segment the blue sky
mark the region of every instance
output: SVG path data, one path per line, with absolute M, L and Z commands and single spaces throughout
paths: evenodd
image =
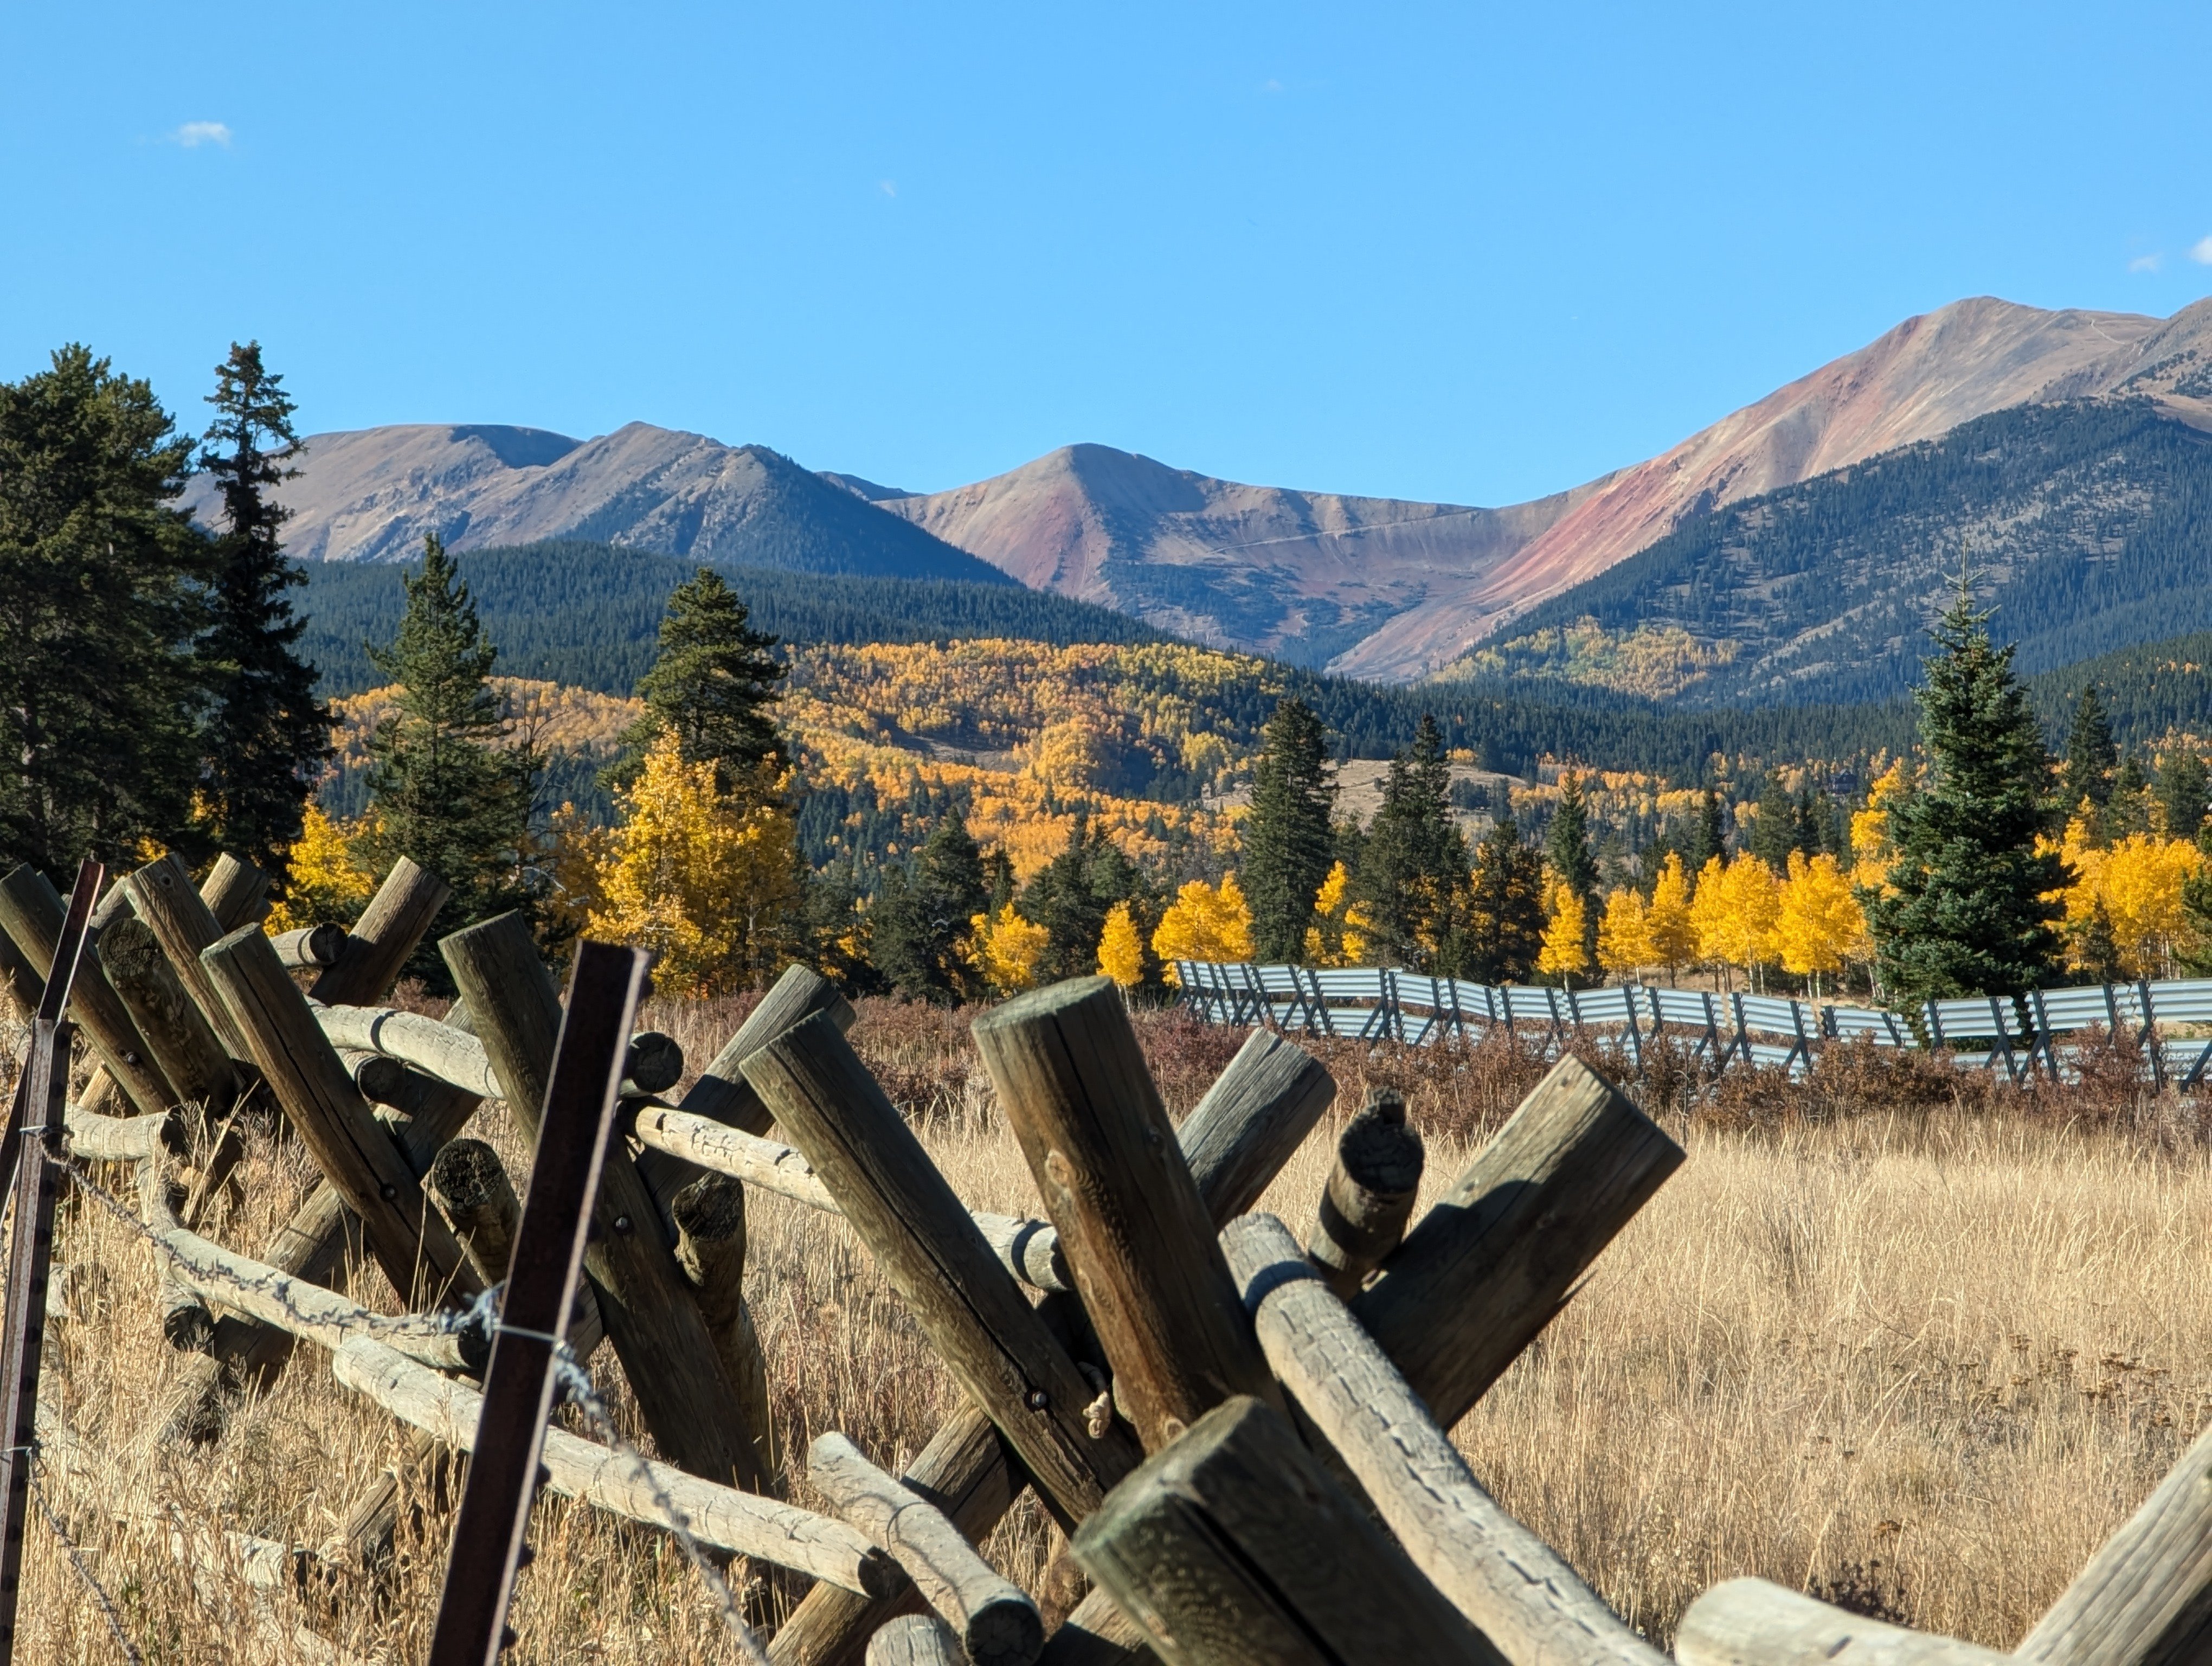
M 1485 504 L 1534 496 L 1637 459 L 1915 313 L 1966 295 L 2165 314 L 2212 291 L 2212 8 L 2194 5 L 1459 6 L 404 5 L 210 10 L 79 2 L 0 12 L 0 378 L 28 373 L 62 340 L 83 339 L 142 375 L 191 423 L 228 341 L 258 336 L 314 429 L 405 421 L 510 422 L 592 435 L 634 419 L 695 429 L 917 489 L 956 485 L 1085 439 L 1236 479 Z

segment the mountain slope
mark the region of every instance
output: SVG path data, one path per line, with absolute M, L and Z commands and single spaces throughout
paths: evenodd
M 1916 682 L 1928 623 L 1948 601 L 1962 553 L 1979 572 L 1981 592 L 1996 601 L 1999 637 L 2017 643 L 2020 669 L 2033 673 L 2212 623 L 2212 437 L 2147 397 L 2016 406 L 1957 427 L 1938 438 L 1692 519 L 1646 550 L 1529 611 L 1506 636 L 1457 662 L 1461 672 L 1534 676 L 1665 696 L 1692 704 L 1887 700 Z
M 703 436 L 635 423 L 583 442 L 543 430 L 485 426 L 406 425 L 309 436 L 300 476 L 278 494 L 295 515 L 286 529 L 287 550 L 300 559 L 394 561 L 416 555 L 428 532 L 463 550 L 562 537 L 609 543 L 706 562 L 732 562 L 794 570 L 1006 583 L 1000 572 L 763 447 L 728 447 Z M 204 517 L 214 507 L 214 491 L 204 476 L 194 480 L 184 503 Z
M 945 492 L 878 497 L 881 507 L 990 562 L 1025 584 L 1115 606 L 1182 636 L 1316 665 L 1358 641 L 1393 616 L 1419 605 L 1432 589 L 1487 572 L 1567 511 L 1592 487 L 1503 509 L 1312 493 L 1223 481 L 1100 445 L 1066 447 L 1001 476 Z

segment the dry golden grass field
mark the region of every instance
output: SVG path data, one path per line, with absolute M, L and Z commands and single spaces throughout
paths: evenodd
M 1735 1085 L 1686 1116 L 1679 1083 L 1658 1073 L 1637 1090 L 1688 1146 L 1689 1160 L 1605 1256 L 1565 1311 L 1456 1431 L 1477 1474 L 1632 1623 L 1664 1645 L 1687 1602 L 1718 1579 L 1751 1572 L 1926 1627 L 2008 1649 L 2212 1414 L 2212 1171 L 2192 1110 L 2142 1098 L 2119 1061 L 2078 1092 L 1966 1092 L 1926 1064 L 1839 1059 L 1810 1086 Z M 46 1396 L 61 1431 L 43 1492 L 146 1661 L 420 1660 L 436 1598 L 445 1519 L 433 1511 L 404 1525 L 396 1565 L 382 1572 L 324 1566 L 304 1590 L 258 1591 L 236 1567 L 226 1531 L 338 1553 L 348 1514 L 401 1450 L 398 1426 L 335 1383 L 324 1354 L 306 1344 L 271 1393 L 236 1408 L 221 1440 L 196 1450 L 160 1438 L 161 1406 L 180 1366 L 156 1322 L 152 1249 L 81 1197 L 64 1201 Z M 894 1468 L 957 1407 L 951 1380 L 842 1221 L 756 1193 L 748 1282 L 787 1453 L 834 1427 Z M 519 1662 L 656 1663 L 737 1658 L 700 1584 L 665 1536 L 548 1499 L 515 1608 Z M 969 1046 L 963 1015 L 866 1002 L 854 1038 L 971 1207 L 1034 1213 L 1034 1188 Z M 1539 1072 L 1498 1047 L 1414 1055 L 1331 1043 L 1323 1053 L 1340 1085 L 1337 1110 L 1279 1177 L 1263 1204 L 1304 1235 L 1325 1175 L 1333 1129 L 1374 1080 L 1407 1086 L 1429 1145 L 1428 1191 L 1445 1187 Z M 47 1519 L 33 1517 L 27 1560 L 25 1660 L 93 1663 L 124 1657 Z M 309 1176 L 303 1153 L 264 1134 L 244 1170 L 243 1201 L 205 1230 L 250 1250 L 294 1207 Z M 1152 1013 L 1139 1025 L 1172 1110 L 1187 1111 L 1242 1037 Z M 1051 1549 L 1042 1514 L 1022 1507 L 988 1547 L 1012 1577 L 1038 1590 Z M 723 1001 L 651 1012 L 701 1061 L 733 1030 L 746 1005 Z M 795 1588 L 738 1565 L 757 1619 L 771 1626 Z M 524 1171 L 514 1134 L 495 1104 L 478 1129 Z M 229 1569 L 193 1572 L 173 1553 L 185 1536 Z M 363 1300 L 390 1304 L 376 1273 L 355 1279 Z

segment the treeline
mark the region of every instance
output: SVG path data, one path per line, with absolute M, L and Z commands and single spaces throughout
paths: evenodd
M 1923 634 L 1963 544 L 1985 572 L 1985 596 L 2001 602 L 2000 632 L 2016 645 L 2020 669 L 2032 673 L 2184 630 L 2212 628 L 2212 590 L 2202 582 L 2212 513 L 2212 436 L 2164 415 L 2147 398 L 2016 406 L 1961 425 L 1942 436 L 1691 520 L 1644 551 L 1534 610 L 1514 625 L 1516 637 L 1593 620 L 1611 633 L 1678 624 L 1705 643 L 1737 643 L 1734 662 L 1711 669 L 1682 696 L 1700 704 L 1784 700 L 1884 701 L 1917 683 Z
M 693 575 L 698 563 L 644 550 L 583 540 L 550 540 L 467 552 L 469 580 L 484 629 L 500 645 L 501 672 L 628 696 L 653 661 L 656 631 L 670 594 Z M 921 642 L 1004 636 L 1054 643 L 1146 641 L 1162 638 L 1141 622 L 1109 610 L 1013 584 L 794 572 L 764 567 L 713 563 L 741 593 L 761 627 L 789 643 Z M 307 562 L 305 655 L 319 667 L 326 696 L 357 692 L 376 684 L 364 644 L 389 639 L 404 607 L 401 569 L 387 563 Z

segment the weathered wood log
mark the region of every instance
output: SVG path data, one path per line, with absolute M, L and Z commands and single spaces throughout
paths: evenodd
M 1285 1419 L 1254 1398 L 1238 1396 L 1212 1410 L 1121 1485 L 1073 1537 L 1074 1556 L 1143 1633 L 1165 1666 L 1243 1666 L 1256 1661 L 1351 1666 L 1409 1663 L 1502 1663 L 1499 1653 L 1416 1572 L 1356 1501 L 1307 1453 Z
M 140 1114 L 160 1114 L 179 1100 L 94 954 L 82 958 L 71 990 L 70 1011 L 108 1073 Z M 65 909 L 64 900 L 42 874 L 21 863 L 0 879 L 0 929 L 10 937 L 43 988 L 63 928 Z
M 125 880 L 137 918 L 150 929 L 181 982 L 232 1058 L 250 1060 L 252 1054 L 200 957 L 226 934 L 191 879 L 181 860 L 173 852 L 133 872 Z
M 673 1088 L 683 1077 L 686 1060 L 680 1044 L 672 1037 L 659 1031 L 641 1031 L 632 1035 L 628 1044 L 624 1091 L 647 1095 L 664 1093 Z
M 709 1118 L 649 1102 L 638 1105 L 630 1132 L 648 1148 L 681 1159 L 695 1167 L 725 1175 L 828 1213 L 840 1213 L 836 1204 L 799 1150 Z
M 840 1034 L 849 1030 L 854 1019 L 854 1009 L 836 988 L 809 969 L 795 964 L 786 970 L 681 1101 L 678 1110 L 738 1128 L 757 1135 L 766 1135 L 775 1120 L 741 1071 L 744 1059 L 781 1033 L 819 1012 L 828 1012 Z
M 339 1048 L 381 1055 L 482 1097 L 498 1097 L 501 1089 L 481 1038 L 423 1014 L 389 1008 L 340 1005 L 313 1008 L 324 1036 Z
M 972 1033 L 1040 1190 L 1115 1377 L 1115 1395 L 1150 1452 L 1167 1444 L 1212 1406 L 1243 1393 L 1280 1406 L 1278 1391 L 1241 1309 L 1206 1209 L 1147 1068 L 1118 988 L 1109 977 L 1074 980 L 1016 998 L 976 1020 Z
M 902 1473 L 899 1483 L 933 1505 L 972 1543 L 985 1538 L 1011 1505 L 1018 1487 L 1012 1450 L 988 1415 L 970 1404 L 948 1421 Z M 923 1605 L 920 1593 L 911 1587 L 896 1597 L 872 1599 L 824 1584 L 811 1590 L 771 1639 L 768 1650 L 772 1666 L 858 1666 L 871 1634 L 899 1613 L 918 1611 Z
M 1047 1292 L 1072 1292 L 1075 1287 L 1058 1238 L 1057 1231 L 1050 1222 L 1032 1218 L 1018 1218 L 977 1212 L 974 1219 L 1000 1263 L 1021 1281 Z
M 2016 1658 L 1960 1640 L 1912 1631 L 1838 1609 L 1806 1596 L 1759 1578 L 1730 1579 L 1704 1593 L 1685 1613 L 1675 1638 L 1675 1659 L 1684 1666 L 1993 1666 Z
M 1111 1425 L 1097 1438 L 1087 1432 L 1084 1409 L 1096 1394 L 998 1262 L 975 1222 L 827 1013 L 817 1013 L 747 1057 L 742 1068 L 764 1103 L 799 1146 L 970 1398 L 991 1414 L 1042 1489 L 1048 1509 L 1067 1525 L 1086 1515 L 1136 1460 L 1125 1431 Z
M 344 948 L 348 934 L 343 927 L 328 922 L 276 933 L 271 939 L 282 964 L 291 970 L 326 968 L 335 964 Z
M 1511 1517 L 1486 1493 L 1411 1387 L 1308 1262 L 1287 1229 L 1273 1215 L 1251 1214 L 1231 1222 L 1221 1234 L 1223 1248 L 1271 1367 L 1359 1485 L 1417 1568 L 1516 1666 L 1664 1666 L 1665 1657 L 1624 1624 L 1541 1539 Z
M 697 1474 L 757 1488 L 765 1478 L 744 1428 L 742 1401 L 725 1372 L 693 1292 L 659 1231 L 659 1213 L 625 1147 L 606 1153 L 595 1215 L 600 1234 L 586 1256 L 601 1316 L 655 1440 L 677 1462 Z M 534 1143 L 561 1017 L 558 994 L 520 917 L 510 913 L 450 935 L 441 945 L 513 1114 Z
M 449 885 L 404 856 L 397 860 L 353 927 L 336 961 L 323 970 L 308 991 L 312 999 L 329 1006 L 369 1004 L 383 998 L 452 894 Z
M 165 956 L 153 928 L 134 913 L 112 921 L 100 932 L 96 952 L 108 978 L 180 1102 L 199 1105 L 205 1121 L 219 1120 L 235 1103 L 246 1085 L 231 1056 Z
M 708 1482 L 665 1463 L 640 1464 L 606 1447 L 552 1428 L 546 1434 L 542 1460 L 553 1491 L 659 1529 L 668 1525 L 653 1496 L 656 1487 L 684 1512 L 693 1536 L 704 1544 L 783 1566 L 866 1596 L 889 1595 L 908 1584 L 896 1563 L 844 1523 L 766 1498 Z M 483 1395 L 376 1342 L 357 1340 L 337 1350 L 332 1362 L 339 1381 L 447 1444 L 467 1451 L 475 1443 Z
M 248 927 L 223 938 L 204 952 L 201 959 L 268 1086 L 345 1206 L 362 1219 L 368 1247 L 395 1288 L 411 1307 L 425 1295 L 438 1300 L 466 1301 L 483 1287 L 442 1220 L 428 1209 L 415 1172 L 356 1088 L 301 995 L 258 927 Z
M 1325 1112 L 1337 1089 L 1325 1068 L 1301 1047 L 1268 1031 L 1255 1031 L 1176 1132 L 1195 1183 L 1217 1228 L 1255 1203 Z M 980 1541 L 994 1529 L 1026 1481 L 1010 1468 L 1007 1450 L 988 1419 L 971 1404 L 940 1430 L 902 1476 L 906 1484 L 939 1505 L 971 1541 Z M 769 1645 L 774 1666 L 856 1666 L 869 1635 L 896 1610 L 841 1591 L 819 1587 L 807 1595 Z M 1103 1644 L 1102 1660 L 1126 1660 L 1139 1640 L 1108 1597 L 1094 1591 L 1048 1643 L 1046 1658 L 1065 1657 L 1059 1666 L 1088 1666 L 1080 1645 L 1089 1638 Z
M 696 1292 L 701 1313 L 743 1409 L 744 1422 L 764 1475 L 773 1483 L 783 1470 L 781 1443 L 772 1414 L 764 1356 L 743 1289 L 748 1238 L 742 1183 L 726 1176 L 709 1174 L 699 1177 L 674 1195 L 670 1212 L 678 1231 L 677 1258 Z
M 361 1095 L 373 1104 L 391 1106 L 410 1073 L 407 1066 L 394 1057 L 338 1044 L 334 1049 Z
M 1369 1272 L 1401 1243 L 1421 1180 L 1425 1152 L 1419 1134 L 1407 1123 L 1404 1095 L 1390 1088 L 1376 1088 L 1340 1136 L 1336 1161 L 1324 1190 L 1306 1252 L 1339 1298 L 1347 1302 L 1358 1293 Z
M 156 1253 L 157 1307 L 163 1339 L 176 1351 L 191 1353 L 203 1351 L 212 1338 L 214 1316 L 199 1291 L 181 1278 L 173 1259 Z M 137 1182 L 142 1222 L 157 1237 L 177 1225 L 170 1207 L 168 1183 L 160 1160 L 150 1158 L 137 1164 Z
M 44 980 L 4 928 L 0 928 L 0 1006 L 11 1012 L 20 1025 L 28 1029 L 40 998 Z M 104 1067 L 96 1064 L 76 1104 L 70 1109 L 112 1118 L 130 1116 L 133 1108 Z
M 1553 1068 L 1447 1194 L 1428 1212 L 1350 1308 L 1431 1409 L 1438 1424 L 1449 1431 L 1555 1314 L 1590 1262 L 1684 1159 L 1682 1149 L 1626 1098 L 1579 1061 L 1569 1055 Z
M 966 1660 L 951 1628 L 933 1614 L 901 1616 L 881 1626 L 868 1641 L 865 1659 L 866 1666 L 963 1666 Z
M 1032 1666 L 1043 1645 L 1043 1625 L 1033 1599 L 993 1569 L 939 1511 L 871 1463 L 844 1435 L 832 1432 L 817 1437 L 809 1450 L 808 1478 L 842 1518 L 900 1563 L 928 1606 L 957 1633 L 969 1666 Z
M 520 1218 L 520 1201 L 496 1152 L 483 1140 L 454 1138 L 437 1152 L 424 1177 L 425 1189 L 437 1201 L 486 1286 L 505 1280 Z M 605 1329 L 589 1287 L 580 1287 L 567 1332 L 569 1347 L 580 1359 L 587 1359 L 603 1338 Z
M 2112 1535 L 2015 1650 L 2014 1658 L 2043 1666 L 2177 1666 L 2203 1660 L 2212 1652 L 2212 1428 L 2200 1434 L 2138 1511 Z
M 261 920 L 269 911 L 267 895 L 271 881 L 270 875 L 252 864 L 227 853 L 219 854 L 201 886 L 201 896 L 224 933 Z
M 183 1224 L 197 1231 L 206 1212 L 245 1158 L 246 1146 L 238 1127 L 244 1104 L 240 1100 L 210 1132 L 193 1140 L 195 1165 L 189 1177 L 189 1189 L 180 1211 Z
M 70 1151 L 74 1156 L 105 1161 L 137 1161 L 163 1155 L 182 1156 L 190 1152 L 191 1142 L 181 1116 L 171 1110 L 155 1116 L 108 1117 L 69 1107 L 65 1122 Z

